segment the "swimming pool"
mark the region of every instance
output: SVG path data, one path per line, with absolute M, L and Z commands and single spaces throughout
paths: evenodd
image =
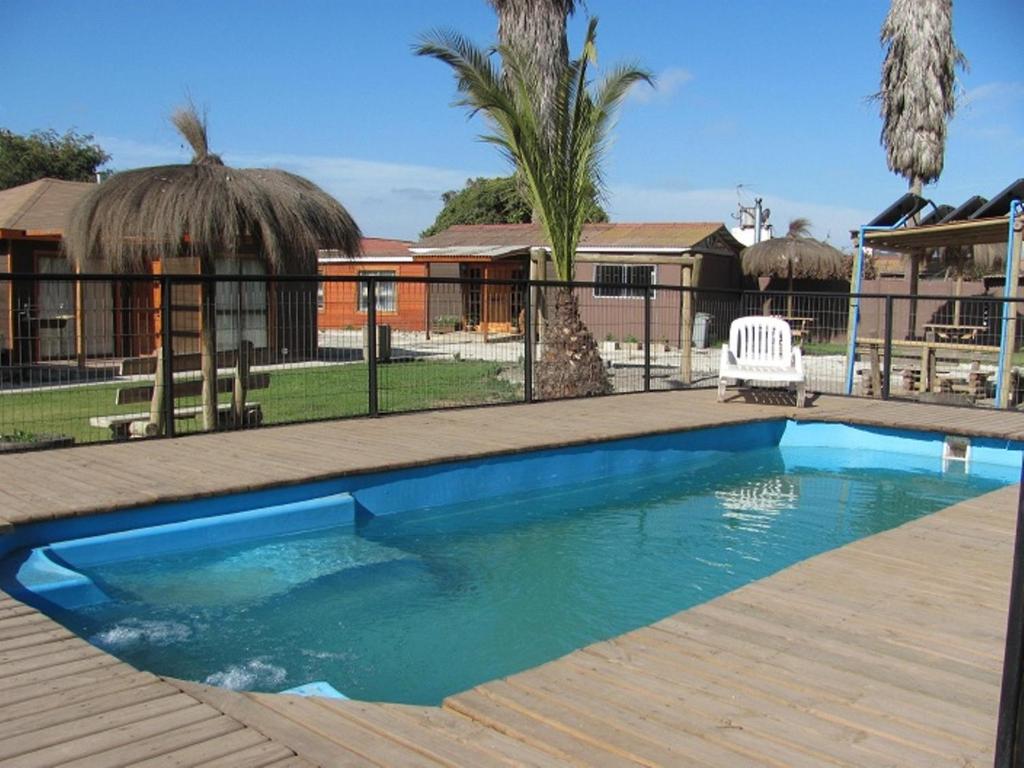
M 321 679 L 354 698 L 430 704 L 475 684 L 542 663 L 581 646 L 655 621 L 829 549 L 1018 480 L 1021 445 L 976 439 L 969 447 L 941 436 L 823 424 L 777 422 L 719 428 L 340 479 L 305 486 L 33 526 L 6 537 L 3 585 L 115 655 L 158 673 L 233 687 L 274 691 Z

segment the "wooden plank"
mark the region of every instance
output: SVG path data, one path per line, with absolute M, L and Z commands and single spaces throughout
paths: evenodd
M 281 761 L 288 760 L 294 756 L 291 750 L 281 744 L 270 741 L 265 742 L 213 759 L 207 759 L 195 765 L 205 768 L 264 768 L 268 766 L 280 764 Z M 164 768 L 165 763 L 155 763 L 151 768 Z M 170 763 L 166 768 L 177 767 L 178 763 Z M 146 768 L 150 768 L 149 764 L 144 764 Z M 245 732 L 252 732 L 250 728 Z
M 205 751 L 212 757 L 221 756 L 215 745 L 219 737 L 247 730 L 241 724 L 229 717 L 223 715 L 214 718 L 203 720 L 150 736 L 131 741 L 115 748 L 92 754 L 61 764 L 62 768 L 120 768 L 189 748 Z
M 237 694 L 208 686 L 182 681 L 173 681 L 184 691 L 258 730 L 274 740 L 287 746 L 296 753 L 316 763 L 340 766 L 362 766 L 368 764 L 368 760 L 331 738 L 326 738 L 314 729 L 307 728 L 304 719 L 297 722 L 268 706 L 257 696 Z
M 616 751 L 609 751 L 584 737 L 576 731 L 534 718 L 515 709 L 507 707 L 476 689 L 447 698 L 442 705 L 445 709 L 465 716 L 510 737 L 518 740 L 568 762 L 598 767 L 607 766 L 637 766 L 637 762 L 626 757 Z
M 97 694 L 86 699 L 69 703 L 65 706 L 36 711 L 29 714 L 0 723 L 0 741 L 19 735 L 41 730 L 110 711 L 121 709 L 154 700 L 180 694 L 174 687 L 161 682 L 154 682 L 147 685 L 105 694 Z
M 292 727 L 288 734 L 282 734 L 280 740 L 292 747 L 289 738 L 301 728 L 306 738 L 315 737 L 307 742 L 305 747 L 293 747 L 301 755 L 318 762 L 331 763 L 337 751 L 346 750 L 365 760 L 384 765 L 421 766 L 435 766 L 441 763 L 394 740 L 390 736 L 384 737 L 349 720 L 338 716 L 308 698 L 284 695 L 253 695 L 253 700 L 282 717 L 277 722 L 292 722 Z
M 62 689 L 56 692 L 26 700 L 18 703 L 5 706 L 0 710 L 0 725 L 10 720 L 34 714 L 40 715 L 52 709 L 69 706 L 116 692 L 125 692 L 159 681 L 156 677 L 148 673 L 139 673 L 117 674 L 106 676 L 100 680 L 92 680 L 87 684 Z
M 126 405 L 150 402 L 154 391 L 154 385 L 150 383 L 133 386 L 126 386 L 117 390 L 116 405 Z M 175 399 L 187 397 L 196 397 L 201 394 L 203 381 L 197 380 L 175 381 L 174 392 Z M 248 380 L 248 389 L 266 389 L 270 382 L 270 373 L 250 373 Z M 235 380 L 231 374 L 217 378 L 217 392 L 220 394 L 232 392 Z
M 25 755 L 94 735 L 113 731 L 121 726 L 171 714 L 186 709 L 195 709 L 201 706 L 192 698 L 179 693 L 108 711 L 103 711 L 68 722 L 63 722 L 4 739 L 0 743 L 0 760 L 11 759 Z
M 293 759 L 294 755 L 291 750 L 280 744 L 271 741 L 267 741 L 261 744 L 251 747 L 214 759 L 204 761 L 198 764 L 204 768 L 262 768 L 266 766 L 277 765 L 283 761 Z M 302 765 L 311 766 L 314 764 L 303 761 Z
M 0 768 L 47 768 L 52 765 L 63 764 L 102 753 L 112 749 L 157 735 L 174 731 L 200 721 L 219 717 L 217 712 L 206 706 L 191 702 L 189 706 L 142 720 L 133 720 L 124 724 L 62 741 L 45 748 L 21 754 L 8 760 L 0 760 Z
M 427 727 L 422 727 L 410 719 L 401 717 L 378 705 L 354 701 L 334 702 L 322 699 L 310 699 L 325 709 L 379 734 L 383 738 L 390 739 L 438 763 L 448 765 L 499 766 L 503 768 L 508 765 L 504 760 L 490 752 L 448 737 L 443 733 Z
M 217 764 L 229 759 L 234 759 L 236 768 L 259 768 L 273 762 L 294 756 L 290 750 L 283 746 L 270 741 L 256 730 L 244 727 L 216 738 L 203 741 L 174 749 L 163 754 L 133 763 L 133 768 L 183 768 L 190 766 Z

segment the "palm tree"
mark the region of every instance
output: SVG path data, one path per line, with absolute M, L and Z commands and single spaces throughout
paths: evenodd
M 883 122 L 881 141 L 886 150 L 888 168 L 907 179 L 912 193 L 921 194 L 923 185 L 938 180 L 943 168 L 947 124 L 955 110 L 956 67 L 965 67 L 967 61 L 954 42 L 952 32 L 952 0 L 893 0 L 881 30 L 880 39 L 885 52 L 878 96 Z
M 885 51 L 878 97 L 883 122 L 881 142 L 886 151 L 888 168 L 908 180 L 910 191 L 920 196 L 924 185 L 938 179 L 943 169 L 947 125 L 955 110 L 956 67 L 966 67 L 966 59 L 956 45 L 952 33 L 952 0 L 893 0 L 881 29 L 880 40 Z M 909 292 L 916 296 L 921 253 L 910 256 Z M 916 299 L 911 301 L 908 336 L 916 334 Z
M 361 232 L 347 211 L 336 200 L 307 179 L 277 169 L 239 169 L 227 167 L 219 156 L 209 151 L 205 121 L 191 104 L 173 113 L 172 122 L 194 151 L 192 163 L 133 169 L 117 173 L 85 195 L 72 210 L 63 245 L 70 259 L 79 264 L 98 259 L 113 272 L 137 271 L 154 259 L 196 259 L 200 275 L 214 275 L 217 257 L 234 256 L 260 259 L 275 273 L 316 274 L 316 249 L 333 247 L 353 256 L 360 252 Z M 207 280 L 200 283 L 200 348 L 202 359 L 204 429 L 211 430 L 217 426 L 215 286 Z
M 650 73 L 633 66 L 617 66 L 593 89 L 588 80 L 588 66 L 595 60 L 597 19 L 590 19 L 581 56 L 569 62 L 558 78 L 551 106 L 552 121 L 550 134 L 545 131 L 541 118 L 542 94 L 534 64 L 521 45 L 499 45 L 500 68 L 489 54 L 455 32 L 439 32 L 423 39 L 416 53 L 433 57 L 452 67 L 461 96 L 457 104 L 484 115 L 493 131 L 482 139 L 493 144 L 514 164 L 525 183 L 547 239 L 558 279 L 568 281 L 574 277 L 574 260 L 585 218 L 593 199 L 592 190 L 601 188 L 600 168 L 614 114 L 631 86 L 639 81 L 653 82 Z M 537 396 L 544 398 L 597 395 L 612 389 L 591 333 L 582 324 L 577 299 L 569 287 L 557 290 L 555 310 L 545 327 L 543 355 L 537 366 Z

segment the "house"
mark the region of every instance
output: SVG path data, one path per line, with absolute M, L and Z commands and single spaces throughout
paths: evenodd
M 667 223 L 593 223 L 584 226 L 576 258 L 576 281 L 618 284 L 586 288 L 579 294 L 582 318 L 598 339 L 610 334 L 644 337 L 644 298 L 648 284 L 739 291 L 744 283 L 738 256 L 742 246 L 721 222 L 671 222 Z M 500 225 L 455 225 L 410 247 L 415 263 L 428 264 L 432 275 L 435 267 L 456 265 L 460 278 L 516 281 L 533 274 L 555 278 L 550 268 L 543 272 L 530 265 L 531 248 L 547 248 L 548 242 L 537 224 L 504 224 Z M 467 285 L 463 288 L 460 314 L 466 326 L 489 334 L 520 330 L 523 299 L 520 288 L 511 283 L 507 285 Z M 678 345 L 696 310 L 691 294 L 679 291 L 653 291 L 652 315 L 657 319 L 653 330 L 658 340 Z
M 162 317 L 159 284 L 155 281 L 76 281 L 69 278 L 75 271 L 62 251 L 62 237 L 72 209 L 93 184 L 47 179 L 0 191 L 0 272 L 12 272 L 15 278 L 0 282 L 0 350 L 5 365 L 22 366 L 44 362 L 73 361 L 83 368 L 90 358 L 130 357 L 154 353 L 160 342 Z M 230 348 L 239 337 L 252 342 L 262 358 L 305 358 L 316 354 L 314 283 L 252 283 L 223 283 L 217 287 L 217 321 L 218 347 Z M 186 352 L 198 349 L 194 331 L 199 326 L 196 285 L 175 287 L 173 317 L 175 351 Z M 263 263 L 242 253 L 216 259 L 217 273 L 265 275 Z M 199 272 L 194 259 L 167 259 L 166 271 L 185 275 Z M 46 282 L 29 279 L 32 273 L 69 275 L 68 281 Z M 165 268 L 159 259 L 148 264 L 149 274 L 159 275 Z M 105 273 L 107 269 L 100 263 L 84 265 L 84 272 Z
M 387 277 L 427 277 L 430 265 L 415 262 L 410 250 L 411 241 L 381 238 L 363 237 L 362 242 L 362 257 L 352 258 L 333 250 L 318 251 L 318 270 L 321 275 L 333 277 L 374 276 L 385 279 L 377 284 L 376 306 L 379 323 L 388 325 L 397 330 L 424 330 L 427 326 L 425 285 L 412 282 L 386 282 Z M 362 327 L 367 323 L 367 283 L 326 281 L 320 283 L 318 294 L 318 329 L 323 330 L 341 330 Z

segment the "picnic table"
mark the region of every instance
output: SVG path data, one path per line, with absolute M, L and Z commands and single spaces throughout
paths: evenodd
M 943 391 L 961 391 L 973 398 L 984 397 L 989 377 L 993 374 L 992 366 L 981 366 L 981 358 L 984 354 L 997 355 L 1000 347 L 927 339 L 922 341 L 916 340 L 893 340 L 892 345 L 894 356 L 913 357 L 920 355 L 920 367 L 915 369 L 911 363 L 903 371 L 904 388 L 908 391 L 928 392 Z M 866 390 L 875 396 L 880 392 L 883 338 L 858 338 L 857 347 L 868 353 L 869 366 L 861 371 L 865 378 Z M 948 370 L 939 372 L 937 362 L 940 353 L 944 360 L 952 360 L 958 363 Z
M 987 330 L 986 326 L 955 324 L 939 324 L 932 323 L 924 325 L 925 341 L 968 344 L 976 342 L 979 334 Z

